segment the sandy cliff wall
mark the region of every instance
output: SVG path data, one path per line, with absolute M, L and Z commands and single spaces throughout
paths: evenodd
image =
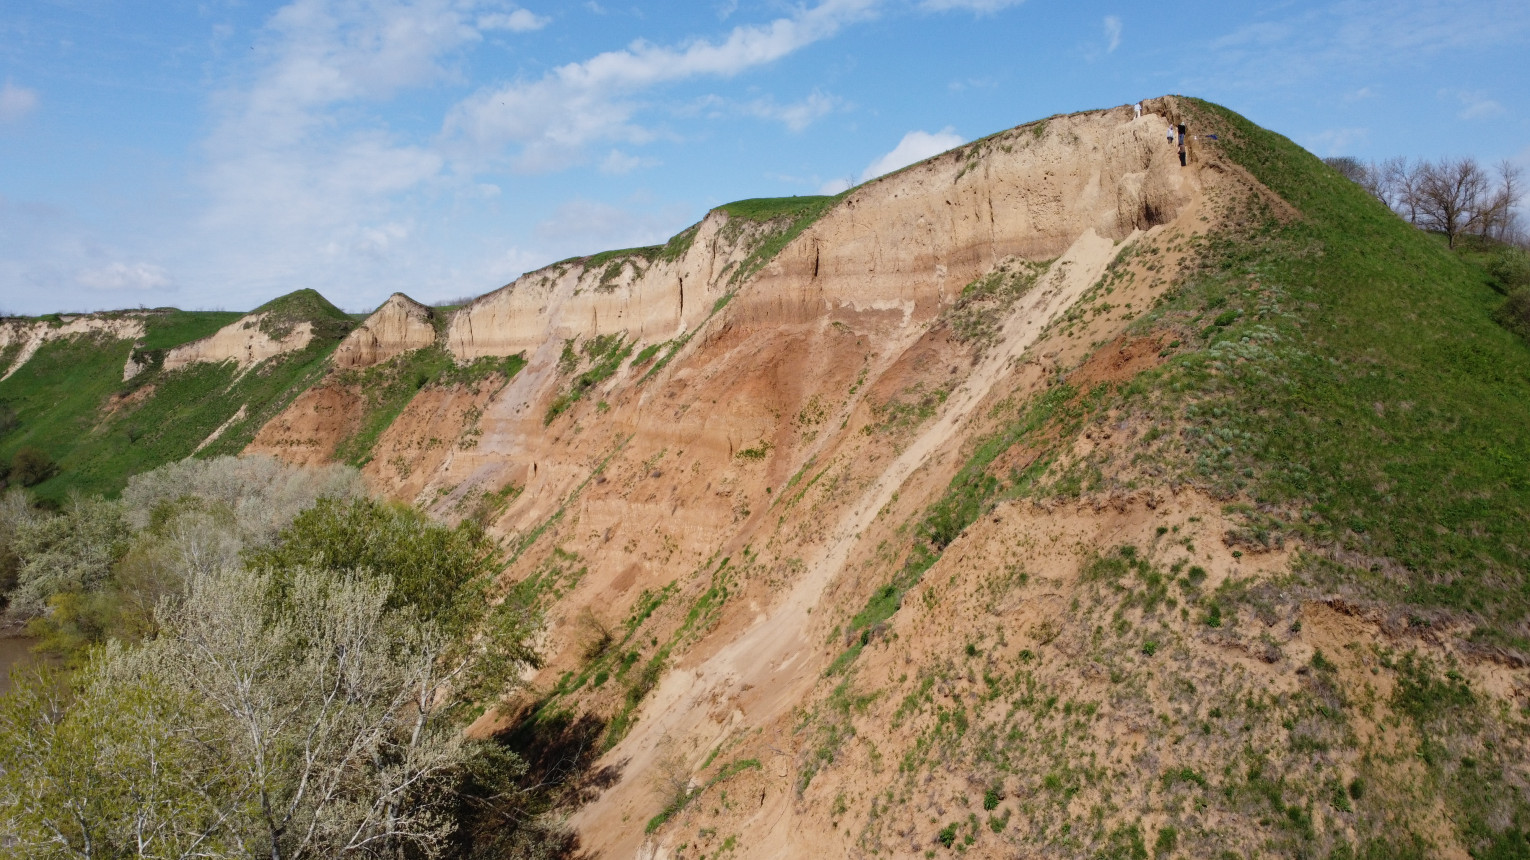
M 20 368 L 47 342 L 80 335 L 102 335 L 115 339 L 138 339 L 145 335 L 144 319 L 134 314 L 121 314 L 108 317 L 92 315 L 80 316 L 58 325 L 43 321 L 0 321 L 0 355 L 13 347 L 18 347 L 14 357 L 6 366 L 0 368 L 0 379 L 6 378 Z
M 448 330 L 448 347 L 459 360 L 533 352 L 550 339 L 584 338 L 624 331 L 634 340 L 653 342 L 669 339 L 705 319 L 716 299 L 729 290 L 728 275 L 750 252 L 752 242 L 771 225 L 733 219 L 715 210 L 700 223 L 688 248 L 676 257 L 629 255 L 604 260 L 564 262 L 525 274 L 510 285 L 481 297 L 452 316 Z
M 1096 112 L 1047 120 L 977 141 L 856 190 L 788 246 L 741 298 L 744 316 L 762 321 L 775 318 L 806 319 L 825 313 L 895 311 L 925 320 L 970 282 L 1009 255 L 1037 261 L 1057 257 L 1087 229 L 1118 242 L 1133 231 L 1172 221 L 1191 195 L 1175 149 L 1165 144 L 1166 118 L 1149 112 L 1135 121 L 1118 113 Z
M 312 324 L 306 321 L 296 323 L 286 335 L 279 339 L 273 338 L 260 328 L 266 313 L 246 315 L 208 337 L 171 349 L 164 360 L 164 370 L 170 371 L 182 368 L 194 363 L 216 363 L 233 360 L 243 369 L 275 356 L 299 350 L 308 345 L 312 338 Z
M 331 359 L 336 367 L 346 369 L 367 367 L 380 363 L 405 352 L 430 346 L 436 341 L 436 331 L 432 321 L 434 313 L 430 308 L 413 300 L 401 293 L 395 293 L 356 329 L 345 337 Z

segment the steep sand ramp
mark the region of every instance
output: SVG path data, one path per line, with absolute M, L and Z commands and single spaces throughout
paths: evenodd
M 233 361 L 243 370 L 269 358 L 296 351 L 306 347 L 313 337 L 313 324 L 306 320 L 295 323 L 282 338 L 274 338 L 261 327 L 269 314 L 257 313 L 242 317 L 208 337 L 171 349 L 166 356 L 163 367 L 165 371 L 172 371 L 197 363 L 215 363 Z
M 835 538 L 776 608 L 702 664 L 690 670 L 669 672 L 645 705 L 635 731 L 607 755 L 608 762 L 623 762 L 623 779 L 599 801 L 574 819 L 589 846 L 610 856 L 630 856 L 642 841 L 635 828 L 620 821 L 651 805 L 651 789 L 645 778 L 665 738 L 715 733 L 706 705 L 751 687 L 769 691 L 755 697 L 746 717 L 750 725 L 766 725 L 790 710 L 818 678 L 817 647 L 805 635 L 812 621 L 809 610 L 818 605 L 826 586 L 839 574 L 864 530 L 911 474 L 937 451 L 952 444 L 976 408 L 1049 323 L 1074 302 L 1099 277 L 1121 248 L 1088 228 L 1060 258 L 1046 278 L 1021 299 L 1003 325 L 1003 338 L 951 397 L 935 422 L 922 432 L 866 491 L 834 528 Z
M 427 347 L 435 343 L 437 335 L 433 322 L 434 314 L 433 310 L 401 293 L 394 293 L 358 327 L 345 337 L 337 348 L 332 358 L 333 366 L 343 369 L 358 369 L 376 365 L 405 352 Z

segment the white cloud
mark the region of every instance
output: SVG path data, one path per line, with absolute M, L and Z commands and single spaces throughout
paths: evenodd
M 794 132 L 801 132 L 817 119 L 833 111 L 840 104 L 840 100 L 836 97 L 816 91 L 804 99 L 795 103 L 780 105 L 768 98 L 753 101 L 744 106 L 745 113 L 760 118 L 781 122 Z
M 1335 128 L 1315 133 L 1307 137 L 1309 148 L 1329 156 L 1346 155 L 1358 144 L 1368 140 L 1369 128 Z
M 609 204 L 584 200 L 574 200 L 559 206 L 550 217 L 537 225 L 534 232 L 545 252 L 544 259 L 548 262 L 574 255 L 593 253 L 608 249 L 644 246 L 664 242 L 687 225 L 689 218 L 685 207 L 672 207 L 656 212 L 636 212 Z
M 1266 93 L 1273 87 L 1308 87 L 1315 80 L 1333 81 L 1341 72 L 1365 74 L 1412 64 L 1434 64 L 1441 56 L 1457 51 L 1474 51 L 1521 42 L 1530 34 L 1530 17 L 1523 13 L 1524 0 L 1420 0 L 1406 4 L 1387 0 L 1346 0 L 1312 8 L 1293 3 L 1274 7 L 1270 15 L 1284 14 L 1282 18 L 1248 24 L 1209 43 L 1209 52 L 1201 64 L 1206 78 L 1185 80 L 1185 86 L 1239 87 Z
M 518 8 L 509 13 L 493 13 L 480 16 L 477 21 L 477 25 L 480 30 L 507 30 L 513 32 L 529 32 L 542 29 L 552 21 L 549 17 L 537 15 L 525 9 Z
M 617 149 L 612 149 L 598 167 L 602 173 L 613 175 L 625 174 L 637 169 L 656 166 L 660 163 L 657 159 L 630 155 Z
M 1503 115 L 1507 112 L 1500 103 L 1490 98 L 1483 91 L 1450 90 L 1442 89 L 1438 94 L 1440 98 L 1458 101 L 1463 107 L 1457 115 L 1459 119 L 1487 119 Z
M 738 26 L 720 41 L 698 40 L 678 46 L 662 46 L 639 40 L 623 50 L 605 52 L 587 60 L 558 67 L 541 78 L 480 91 L 452 108 L 443 129 L 461 159 L 479 162 L 496 160 L 508 154 L 513 168 L 527 172 L 553 171 L 580 161 L 585 145 L 603 141 L 639 143 L 652 139 L 655 133 L 633 121 L 638 108 L 631 98 L 641 91 L 663 84 L 701 77 L 730 77 L 748 69 L 773 62 L 818 41 L 832 36 L 848 23 L 868 17 L 879 0 L 823 0 L 818 5 L 763 25 Z
M 455 52 L 482 39 L 476 0 L 295 0 L 272 15 L 256 46 L 257 70 L 244 87 L 218 94 L 214 101 L 215 126 L 203 144 L 204 164 L 197 177 L 208 195 L 195 242 L 220 249 L 211 272 L 237 272 L 250 283 L 287 286 L 295 275 L 324 266 L 355 272 L 402 263 L 418 250 L 417 233 L 397 214 L 402 196 L 454 181 L 465 198 L 484 199 L 471 177 L 443 177 L 444 158 L 429 144 L 404 142 L 378 120 L 372 106 L 386 102 L 401 92 L 455 79 L 451 61 Z
M 990 14 L 1012 6 L 1020 5 L 1025 0 L 921 0 L 919 7 L 931 11 L 941 11 L 960 10 L 971 11 L 981 14 Z
M 31 89 L 16 85 L 8 79 L 0 90 L 0 123 L 7 123 L 19 121 L 36 108 L 38 101 L 37 93 Z
M 1103 27 L 1107 42 L 1106 52 L 1110 53 L 1117 49 L 1120 45 L 1122 33 L 1122 21 L 1118 16 L 1110 15 L 1103 18 Z
M 823 183 L 819 188 L 817 193 L 823 195 L 833 195 L 838 194 L 851 188 L 854 184 L 849 177 L 831 179 Z
M 79 271 L 75 279 L 80 285 L 93 290 L 151 290 L 168 288 L 171 282 L 161 267 L 144 262 L 130 263 L 115 262 L 104 266 Z
M 950 126 L 934 134 L 919 130 L 908 132 L 893 150 L 875 160 L 862 172 L 860 179 L 862 183 L 946 151 L 965 142 L 964 138 L 956 134 Z

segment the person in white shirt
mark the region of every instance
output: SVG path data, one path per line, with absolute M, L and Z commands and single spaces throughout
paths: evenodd
M 1134 119 L 1140 119 L 1142 112 L 1142 107 L 1141 102 L 1134 104 Z
M 1171 146 L 1174 145 L 1175 139 L 1175 129 L 1172 123 L 1170 124 L 1166 131 L 1166 139 Z

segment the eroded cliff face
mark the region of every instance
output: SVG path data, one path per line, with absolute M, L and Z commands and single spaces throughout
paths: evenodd
M 660 342 L 692 329 L 710 313 L 713 303 L 733 287 L 730 278 L 761 236 L 776 225 L 733 218 L 714 210 L 696 228 L 684 248 L 653 249 L 653 253 L 619 253 L 556 264 L 524 275 L 505 287 L 477 299 L 452 315 L 446 336 L 449 349 L 460 360 L 535 352 L 546 343 L 620 333 L 635 341 Z
M 745 317 L 763 321 L 892 312 L 912 322 L 925 322 L 974 279 L 1008 255 L 1036 261 L 1058 257 L 1086 231 L 1120 242 L 1134 231 L 1172 222 L 1194 194 L 1193 172 L 1180 169 L 1176 149 L 1165 144 L 1166 118 L 1151 112 L 1128 123 L 1108 113 L 1091 113 L 1050 119 L 988 137 L 859 188 L 784 250 L 740 299 Z M 1150 101 L 1148 110 L 1169 108 Z
M 432 309 L 413 300 L 401 293 L 395 293 L 376 310 L 357 328 L 347 335 L 336 349 L 332 359 L 334 366 L 343 369 L 355 369 L 373 366 L 406 352 L 431 346 L 437 341 L 437 333 L 433 321 L 434 313 Z
M 145 335 L 145 326 L 141 315 L 133 312 L 120 312 L 109 315 L 90 314 L 74 316 L 56 323 L 41 321 L 0 321 L 0 356 L 10 359 L 0 368 L 0 379 L 7 378 L 23 366 L 46 342 L 79 336 L 102 336 L 116 340 L 139 339 Z
M 279 337 L 274 337 L 263 328 L 262 324 L 269 315 L 265 313 L 256 313 L 245 316 L 226 326 L 210 336 L 172 349 L 166 354 L 163 367 L 167 371 L 173 371 L 197 363 L 219 363 L 233 360 L 242 370 L 276 356 L 301 350 L 311 342 L 313 335 L 313 324 L 307 320 L 294 323 Z
M 608 746 L 573 824 L 593 857 L 918 856 L 944 848 L 929 821 L 958 822 L 972 856 L 1005 856 L 1039 847 L 1066 854 L 1068 821 L 1104 809 L 1091 826 L 1152 840 L 1172 820 L 1185 850 L 1213 854 L 1219 839 L 1261 845 L 1237 815 L 1187 822 L 1176 773 L 1208 774 L 1254 742 L 1276 769 L 1304 756 L 1241 702 L 1263 694 L 1322 698 L 1375 675 L 1369 643 L 1386 624 L 1312 597 L 1273 592 L 1255 630 L 1223 631 L 1190 614 L 1129 601 L 1090 567 L 1122 545 L 1141 553 L 1143 582 L 1185 574 L 1183 590 L 1276 581 L 1292 562 L 1287 550 L 1237 550 L 1224 502 L 1184 488 L 1155 488 L 1148 463 L 1136 490 L 1098 494 L 1083 488 L 1068 505 L 1009 502 L 943 536 L 925 518 L 955 485 L 1079 465 L 1142 441 L 1142 428 L 1118 414 L 1074 429 L 1056 454 L 1023 437 L 966 475 L 979 449 L 1041 410 L 1069 411 L 1098 386 L 1121 385 L 1174 353 L 1176 339 L 1134 331 L 1133 322 L 1192 270 L 1191 249 L 1247 201 L 1290 212 L 1214 147 L 1192 142 L 1186 167 L 1163 136 L 1180 105 L 1161 98 L 1136 120 L 1126 108 L 1053 118 L 989 137 L 855 190 L 794 238 L 756 275 L 732 279 L 768 228 L 709 214 L 685 250 L 554 265 L 480 299 L 452 316 L 445 341 L 458 361 L 523 353 L 528 363 L 515 377 L 425 388 L 380 436 L 364 474 L 380 491 L 427 505 L 446 518 L 477 516 L 513 548 L 505 582 L 536 576 L 552 590 L 542 667 L 525 691 L 473 727 L 487 735 L 538 706 L 594 715 Z M 1530 689 L 1525 671 L 1478 660 L 1465 669 L 1487 689 Z M 1332 754 L 1328 774 L 1345 782 L 1372 767 L 1358 756 Z M 1434 648 L 1439 659 L 1469 659 L 1394 630 L 1396 647 Z M 1215 715 L 1185 698 L 1185 685 L 1215 690 Z M 1334 659 L 1333 677 L 1306 670 L 1318 650 Z M 910 577 L 911 560 L 938 542 L 938 557 Z M 1390 736 L 1373 749 L 1386 756 L 1402 748 Z M 702 791 L 678 806 L 676 785 Z M 604 628 L 612 639 L 595 649 L 591 631 Z

